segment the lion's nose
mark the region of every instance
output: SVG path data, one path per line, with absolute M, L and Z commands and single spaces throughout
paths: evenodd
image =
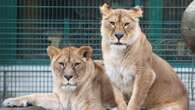
M 68 80 L 69 80 L 74 76 L 70 75 L 64 75 L 64 78 Z
M 115 36 L 119 41 L 124 35 L 124 33 L 122 32 L 117 32 L 116 34 L 115 32 Z

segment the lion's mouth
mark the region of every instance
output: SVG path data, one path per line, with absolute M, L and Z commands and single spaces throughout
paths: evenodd
M 76 90 L 77 86 L 76 84 L 66 83 L 67 84 L 63 84 L 61 87 L 62 89 L 68 91 L 72 91 Z
M 76 88 L 77 84 L 76 83 L 72 83 L 68 82 L 67 83 L 63 83 L 62 86 L 62 87 L 75 86 Z
M 125 45 L 126 47 L 126 44 L 125 43 L 117 42 L 115 43 L 111 43 L 111 45 L 116 45 L 120 46 Z
M 64 85 L 66 86 L 76 86 L 76 84 L 67 83 L 67 84 Z

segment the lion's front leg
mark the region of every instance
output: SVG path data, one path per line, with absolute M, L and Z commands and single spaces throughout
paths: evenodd
M 33 105 L 34 106 L 38 106 L 42 107 L 46 109 L 51 109 L 55 110 L 55 109 L 57 110 L 59 106 L 59 101 L 57 97 L 54 93 L 45 93 L 47 94 L 42 93 L 40 94 L 34 94 L 26 96 L 22 96 L 14 98 L 11 98 L 5 99 L 3 103 L 2 104 L 3 106 L 12 107 L 24 107 Z
M 28 97 L 27 99 L 28 96 L 24 96 L 26 97 L 21 97 L 11 98 L 5 99 L 3 103 L 2 102 L 2 106 L 9 107 L 22 107 L 31 106 L 32 104 L 32 102 L 28 100 Z
M 143 69 L 139 70 L 138 71 L 135 77 L 135 81 L 134 82 L 132 95 L 130 100 L 128 104 L 127 110 L 140 110 L 143 103 L 144 103 L 145 99 L 147 96 L 148 92 L 150 89 L 152 85 L 153 84 L 156 77 L 156 75 L 153 70 L 149 67 L 144 67 Z
M 126 110 L 127 109 L 127 105 L 123 97 L 123 95 L 121 91 L 117 88 L 114 86 L 113 86 L 115 98 L 116 102 L 118 106 L 118 108 L 117 106 L 118 110 Z M 113 108 L 112 110 L 114 110 Z

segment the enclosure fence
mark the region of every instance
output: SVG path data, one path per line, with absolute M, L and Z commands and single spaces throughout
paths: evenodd
M 0 0 L 0 101 L 7 97 L 17 96 L 40 92 L 50 92 L 52 89 L 52 78 L 49 66 L 49 59 L 46 50 L 47 46 L 51 45 L 59 47 L 72 46 L 89 45 L 93 47 L 94 51 L 94 59 L 101 59 L 101 49 L 100 22 L 101 18 L 99 10 L 99 6 L 106 2 L 116 8 L 129 8 L 136 5 L 143 5 L 144 15 L 140 20 L 142 30 L 146 33 L 147 37 L 152 44 L 154 52 L 169 62 L 177 72 L 188 90 L 190 99 L 194 101 L 195 89 L 195 58 L 191 52 L 186 46 L 182 38 L 180 30 L 181 17 L 185 9 L 192 0 Z

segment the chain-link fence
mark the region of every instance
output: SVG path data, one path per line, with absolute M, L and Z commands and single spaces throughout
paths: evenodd
M 99 6 L 106 2 L 116 8 L 129 8 L 136 5 L 144 5 L 144 16 L 141 20 L 141 25 L 142 29 L 147 35 L 153 46 L 154 51 L 170 63 L 178 73 L 188 90 L 191 100 L 194 100 L 195 91 L 195 58 L 186 47 L 180 32 L 180 24 L 182 15 L 184 10 L 192 0 L 117 0 L 44 0 L 0 0 L 0 75 L 0 99 L 2 100 L 6 97 L 23 95 L 38 92 L 47 92 L 52 90 L 52 79 L 49 67 L 49 59 L 47 56 L 46 49 L 48 45 L 52 45 L 60 47 L 71 45 L 75 46 L 86 45 L 91 45 L 94 49 L 94 58 L 98 59 L 101 58 L 101 51 L 100 46 L 101 42 L 100 29 L 100 22 L 101 18 L 99 10 Z

